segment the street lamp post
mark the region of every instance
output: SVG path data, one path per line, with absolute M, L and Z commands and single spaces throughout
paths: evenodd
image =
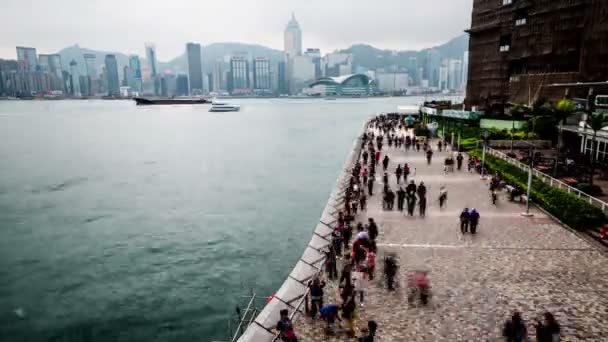
M 521 213 L 522 216 L 527 217 L 532 217 L 533 215 L 530 211 L 530 199 L 531 195 L 532 177 L 533 162 L 534 150 L 532 145 L 530 148 L 529 156 L 528 175 L 527 191 L 526 210 L 525 212 Z
M 490 134 L 489 131 L 485 130 L 483 133 L 483 138 L 484 136 L 483 143 L 482 161 L 481 172 L 481 179 L 484 180 L 486 179 L 485 172 L 485 158 L 486 150 L 487 140 Z

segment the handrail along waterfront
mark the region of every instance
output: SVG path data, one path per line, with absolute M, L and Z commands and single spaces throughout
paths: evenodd
M 343 196 L 350 178 L 352 169 L 359 158 L 362 151 L 361 137 L 367 130 L 370 120 L 368 119 L 364 123 L 344 164 L 335 186 L 329 198 L 319 221 L 313 232 L 312 238 L 306 247 L 303 254 L 277 292 L 239 338 L 237 342 L 276 342 L 279 338 L 279 333 L 273 331 L 281 309 L 290 309 L 290 320 L 295 321 L 297 315 L 303 313 L 302 306 L 305 302 L 310 290 L 306 284 L 309 280 L 319 275 L 323 270 L 323 265 L 325 261 L 325 256 L 322 250 L 330 245 L 331 241 L 327 237 L 331 235 L 332 230 L 331 226 L 337 219 L 337 215 L 340 210 L 336 208 L 344 203 Z M 283 297 L 287 294 L 291 299 Z M 311 253 L 313 260 L 310 261 Z

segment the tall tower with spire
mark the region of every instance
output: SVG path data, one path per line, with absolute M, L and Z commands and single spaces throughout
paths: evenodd
M 302 55 L 302 35 L 301 30 L 299 24 L 296 19 L 294 13 L 292 13 L 292 17 L 288 23 L 284 33 L 284 47 L 285 53 L 292 57 L 298 56 Z
M 285 82 L 288 86 L 289 93 L 292 94 L 296 93 L 294 78 L 294 58 L 302 55 L 302 35 L 300 27 L 295 17 L 295 15 L 292 11 L 292 16 L 285 29 L 284 34 L 284 41 L 285 63 L 286 66 L 285 71 Z

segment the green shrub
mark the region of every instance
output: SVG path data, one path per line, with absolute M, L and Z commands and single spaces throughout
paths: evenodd
M 543 208 L 569 226 L 577 230 L 581 231 L 598 227 L 606 221 L 606 217 L 600 209 L 577 197 L 564 191 L 550 186 L 544 183 L 537 178 L 533 178 L 531 196 L 531 200 Z M 502 160 L 486 154 L 486 162 L 489 169 L 499 174 L 503 180 L 522 189 L 527 189 L 527 173 L 517 167 Z M 470 153 L 471 156 L 476 156 L 481 158 L 481 153 L 478 149 Z
M 587 193 L 588 195 L 595 196 L 601 196 L 603 193 L 602 189 L 599 186 L 586 183 L 581 183 L 577 185 L 577 188 L 581 191 Z

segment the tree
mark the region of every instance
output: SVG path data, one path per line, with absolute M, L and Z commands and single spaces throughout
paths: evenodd
M 536 125 L 539 118 L 546 117 L 550 117 L 552 113 L 551 107 L 548 102 L 546 98 L 539 98 L 533 103 L 529 114 L 533 117 L 531 118 L 532 124 L 532 133 L 536 134 Z
M 553 114 L 556 120 L 558 120 L 558 140 L 557 149 L 559 155 L 563 144 L 563 122 L 570 116 L 574 113 L 574 104 L 572 100 L 566 98 L 559 101 L 557 105 L 553 109 Z
M 587 126 L 593 130 L 592 147 L 591 163 L 590 170 L 590 176 L 589 183 L 592 187 L 594 179 L 593 181 L 595 167 L 595 157 L 597 153 L 597 146 L 596 142 L 597 132 L 606 126 L 608 126 L 608 118 L 602 113 L 592 113 L 588 115 L 587 122 Z

